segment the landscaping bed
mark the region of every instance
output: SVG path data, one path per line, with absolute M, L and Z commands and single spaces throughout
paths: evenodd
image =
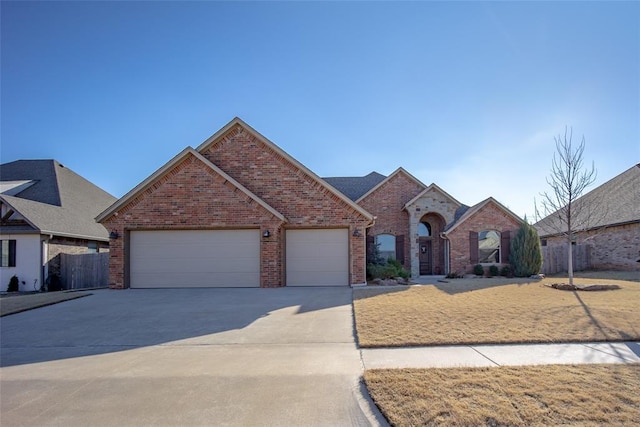
M 0 317 L 54 304 L 91 295 L 89 292 L 65 291 L 59 292 L 37 293 L 14 293 L 2 294 L 0 301 Z

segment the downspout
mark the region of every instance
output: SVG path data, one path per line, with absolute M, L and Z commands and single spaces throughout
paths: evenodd
M 448 238 L 445 233 L 446 232 L 442 232 L 441 231 L 440 236 L 444 241 L 445 245 L 444 246 L 445 252 L 444 257 L 445 267 L 444 265 L 445 271 L 444 270 L 445 275 L 448 275 L 450 271 L 450 242 Z

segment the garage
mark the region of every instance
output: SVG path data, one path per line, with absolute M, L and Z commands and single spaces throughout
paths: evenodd
M 135 288 L 217 287 L 260 287 L 260 233 L 258 229 L 249 230 L 174 230 L 130 231 L 130 287 Z
M 286 230 L 286 270 L 287 286 L 345 286 L 349 284 L 349 241 L 347 229 L 306 229 L 302 230 Z

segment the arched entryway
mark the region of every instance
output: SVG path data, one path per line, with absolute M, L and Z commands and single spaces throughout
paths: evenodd
M 435 213 L 428 213 L 421 218 L 418 225 L 419 271 L 419 275 L 439 275 L 444 274 L 444 240 L 440 237 L 440 233 L 444 230 L 445 222 L 441 216 Z

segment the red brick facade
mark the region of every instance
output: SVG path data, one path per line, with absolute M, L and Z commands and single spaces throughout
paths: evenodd
M 474 265 L 471 261 L 471 251 L 477 251 L 477 244 L 471 246 L 470 237 L 470 232 L 478 233 L 485 230 L 494 230 L 500 232 L 501 236 L 506 236 L 504 233 L 508 232 L 511 239 L 514 237 L 521 223 L 515 216 L 493 201 L 491 199 L 458 224 L 460 225 L 445 233 L 449 241 L 450 255 L 450 262 L 449 271 L 460 273 L 471 273 Z M 508 253 L 501 253 L 501 265 L 508 264 Z
M 411 258 L 410 249 L 410 231 L 409 214 L 403 208 L 406 203 L 423 191 L 426 187 L 404 172 L 401 169 L 382 183 L 378 188 L 366 195 L 358 201 L 359 205 L 376 217 L 375 224 L 367 230 L 367 235 L 374 237 L 380 234 L 390 234 L 396 236 L 403 236 L 404 245 L 404 264 L 407 269 Z
M 102 221 L 107 230 L 117 232 L 121 238 L 111 240 L 110 255 L 110 286 L 114 288 L 129 288 L 127 257 L 129 232 L 133 230 L 170 229 L 217 229 L 260 228 L 261 233 L 268 230 L 271 236 L 261 240 L 261 287 L 277 287 L 286 285 L 284 258 L 284 229 L 289 228 L 348 228 L 350 239 L 350 284 L 365 283 L 365 246 L 364 231 L 372 220 L 360 210 L 330 190 L 274 146 L 240 124 L 236 124 L 201 148 L 201 155 L 284 217 L 284 221 L 207 165 L 195 155 L 189 155 L 159 176 Z

